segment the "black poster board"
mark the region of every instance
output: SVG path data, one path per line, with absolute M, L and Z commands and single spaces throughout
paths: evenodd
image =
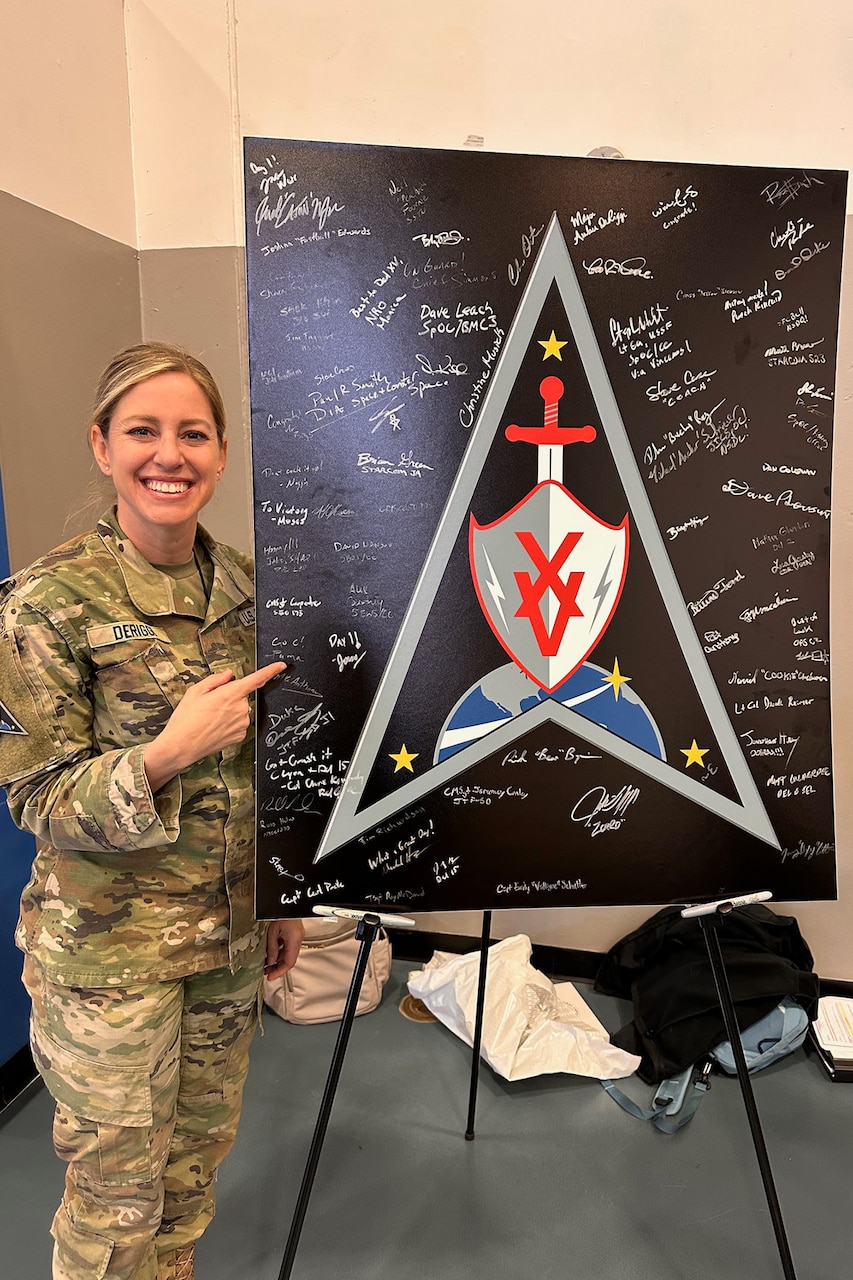
M 258 915 L 308 915 L 313 902 L 437 909 L 664 903 L 768 888 L 781 900 L 835 896 L 828 645 L 829 508 L 836 349 L 846 173 L 582 159 L 246 139 L 245 161 L 249 335 L 256 534 L 258 664 L 282 657 L 289 671 L 262 693 L 258 711 Z

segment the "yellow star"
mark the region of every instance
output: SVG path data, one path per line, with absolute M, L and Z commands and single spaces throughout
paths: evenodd
M 618 701 L 621 683 L 629 682 L 632 678 L 623 676 L 619 669 L 617 658 L 614 662 L 614 667 L 611 674 L 604 677 L 604 682 L 612 684 L 615 699 Z
M 702 765 L 704 756 L 710 749 L 699 749 L 697 743 L 694 738 L 690 749 L 681 749 L 681 753 L 686 756 L 686 761 L 685 768 L 693 764 Z
M 553 328 L 550 337 L 547 341 L 539 340 L 539 345 L 542 345 L 544 350 L 543 360 L 553 355 L 562 362 L 561 348 L 567 344 L 567 342 L 557 340 Z
M 419 753 L 413 753 L 409 752 L 403 743 L 400 753 L 389 753 L 391 759 L 396 761 L 395 773 L 403 769 L 408 769 L 413 774 L 412 761 L 418 757 Z

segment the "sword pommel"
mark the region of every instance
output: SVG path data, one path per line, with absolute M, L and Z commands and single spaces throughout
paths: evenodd
M 541 447 L 563 446 L 581 442 L 592 442 L 596 437 L 596 429 L 591 424 L 580 427 L 566 427 L 558 425 L 558 404 L 564 392 L 564 384 L 557 376 L 549 375 L 542 380 L 539 390 L 544 402 L 544 418 L 543 425 L 538 427 L 521 427 L 515 424 L 508 425 L 504 434 L 510 442 L 526 442 Z

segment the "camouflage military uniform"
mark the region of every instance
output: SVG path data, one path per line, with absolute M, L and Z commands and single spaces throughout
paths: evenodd
M 69 1162 L 65 1196 L 55 1219 L 55 1278 L 154 1280 L 157 1253 L 182 1247 L 199 1236 L 213 1212 L 212 1185 L 218 1163 L 233 1141 L 256 1010 L 264 928 L 253 921 L 253 732 L 244 741 L 192 766 L 153 795 L 143 768 L 142 747 L 162 729 L 189 684 L 220 670 L 246 675 L 254 668 L 253 590 L 248 559 L 198 533 L 214 571 L 206 615 L 180 592 L 180 582 L 148 565 L 108 514 L 93 532 L 54 551 L 5 585 L 0 602 L 0 775 L 13 818 L 38 838 L 33 874 L 23 894 L 17 941 L 26 954 L 25 979 L 33 997 L 33 1055 L 57 1102 L 55 1137 L 58 1153 Z

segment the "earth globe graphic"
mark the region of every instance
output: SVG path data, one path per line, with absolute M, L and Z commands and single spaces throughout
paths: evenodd
M 490 672 L 469 689 L 456 703 L 445 721 L 437 740 L 433 763 L 437 764 L 547 700 L 553 700 L 665 762 L 666 758 L 662 737 L 648 709 L 638 695 L 623 682 L 616 697 L 609 678 L 611 673 L 592 663 L 586 661 L 570 677 L 548 694 L 514 663 L 509 663 Z

